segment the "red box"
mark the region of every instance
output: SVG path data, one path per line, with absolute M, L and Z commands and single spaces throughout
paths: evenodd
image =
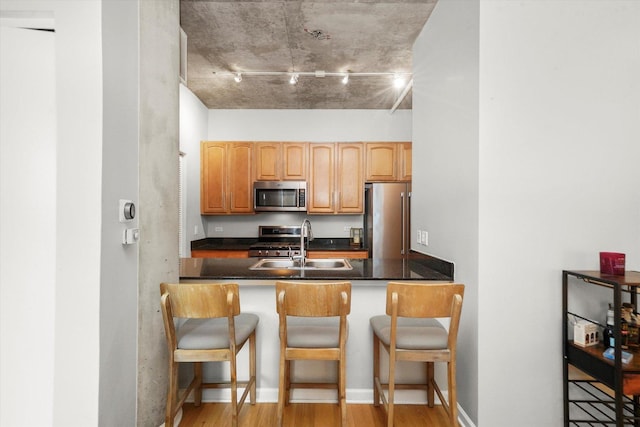
M 600 252 L 600 271 L 602 274 L 615 275 L 625 275 L 625 253 L 605 252 Z

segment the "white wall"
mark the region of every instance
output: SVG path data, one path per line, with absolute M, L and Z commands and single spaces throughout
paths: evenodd
M 563 1 L 551 2 L 523 1 L 481 2 L 480 25 L 480 200 L 479 381 L 479 421 L 486 426 L 507 426 L 517 418 L 522 426 L 557 425 L 562 424 L 561 269 L 598 269 L 598 251 L 609 250 L 627 253 L 627 269 L 640 269 L 640 123 L 638 106 L 640 102 L 640 3 L 636 1 Z M 503 372 L 517 372 L 517 382 Z M 496 352 L 509 343 L 509 352 Z M 604 320 L 606 302 L 601 313 Z
M 131 222 L 120 223 L 118 212 L 120 199 L 133 200 L 140 212 L 138 192 L 138 84 L 139 80 L 138 61 L 138 1 L 104 1 L 102 5 L 103 69 L 103 114 L 104 118 L 102 164 L 106 177 L 102 182 L 102 219 L 100 309 L 100 348 L 99 425 L 134 425 L 136 418 L 136 388 L 137 360 L 136 349 L 138 325 L 137 319 L 138 245 L 122 245 L 122 236 L 125 229 L 138 227 L 138 216 Z
M 230 141 L 296 141 L 319 142 L 397 141 L 412 141 L 411 110 L 397 110 L 392 114 L 387 110 L 208 110 L 208 134 L 200 139 Z M 300 214 L 280 214 L 263 213 L 249 216 L 212 216 L 202 217 L 202 223 L 207 237 L 257 237 L 258 225 L 273 224 L 300 224 L 306 215 Z M 189 159 L 188 182 L 188 212 L 189 222 L 187 240 L 194 240 L 200 238 L 200 234 L 194 235 L 194 226 L 198 224 L 195 214 L 199 216 L 200 208 L 199 200 L 200 166 L 200 141 L 194 136 L 181 139 L 181 150 L 186 153 Z M 316 237 L 349 237 L 349 232 L 344 230 L 345 227 L 362 227 L 362 215 L 312 215 L 311 219 Z M 183 104 L 185 111 L 193 108 L 193 101 L 186 101 L 194 95 L 184 87 Z M 199 131 L 203 121 L 199 118 L 188 126 Z M 202 112 L 198 106 L 198 118 Z
M 55 60 L 54 33 L 6 27 L 2 25 L 0 29 L 0 177 L 0 317 L 0 426 L 14 426 L 53 425 L 55 292 L 56 244 L 56 150 Z M 24 397 L 33 394 L 37 383 L 38 409 L 33 411 L 33 402 Z M 38 122 L 38 126 L 23 126 L 30 121 Z
M 457 386 L 459 403 L 470 418 L 477 419 L 478 353 L 478 101 L 478 0 L 440 0 L 414 46 L 413 132 L 414 136 L 413 150 L 412 245 L 413 249 L 455 262 L 455 280 L 466 285 L 459 337 Z M 417 245 L 415 238 L 417 228 L 429 232 L 429 246 Z M 446 381 L 446 377 L 441 375 L 441 381 Z
M 32 366 L 45 380 L 53 375 L 53 401 L 46 401 L 48 393 L 44 392 L 45 401 L 37 405 L 25 400 L 29 405 L 23 407 L 22 413 L 53 409 L 52 425 L 79 426 L 98 425 L 99 325 L 102 156 L 102 109 L 101 2 L 31 1 L 2 1 L 0 11 L 47 12 L 55 16 L 55 76 L 56 108 L 55 209 L 48 213 L 55 218 L 55 250 L 47 256 L 55 258 L 54 284 L 56 294 L 47 301 L 55 314 L 54 321 L 48 324 L 54 329 L 54 360 L 52 365 L 45 363 Z M 23 274 L 31 274 L 40 267 L 40 257 L 33 256 Z M 18 175 L 11 178 L 16 190 L 25 184 L 24 192 L 34 191 Z M 15 329 L 27 346 L 35 338 Z M 33 120 L 20 121 L 20 126 L 34 126 Z M 10 293 L 4 297 L 19 299 L 19 294 Z M 43 222 L 48 227 L 49 219 Z M 38 245 L 36 240 L 29 245 Z M 25 229 L 25 237 L 30 235 Z
M 182 187 L 185 193 L 187 209 L 184 214 L 185 227 L 183 231 L 187 245 L 183 250 L 187 257 L 191 255 L 189 241 L 205 238 L 205 231 L 200 212 L 200 142 L 207 139 L 208 123 L 208 117 L 209 111 L 203 103 L 184 85 L 180 84 L 179 94 L 180 98 L 180 151 L 184 153 L 183 162 L 183 172 L 186 177 L 186 187 Z

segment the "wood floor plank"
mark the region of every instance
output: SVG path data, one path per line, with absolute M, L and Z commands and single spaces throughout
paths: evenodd
M 340 425 L 340 412 L 337 404 L 322 404 L 294 403 L 285 407 L 284 427 L 335 427 Z M 190 403 L 186 403 L 183 408 L 183 417 L 179 427 L 220 427 L 231 426 L 231 408 L 229 403 L 204 403 L 197 407 Z M 430 409 L 425 405 L 396 405 L 395 425 L 401 427 L 449 427 L 449 422 L 446 413 L 440 405 Z M 248 403 L 243 406 L 239 419 L 239 427 L 270 427 L 276 424 L 277 403 L 259 403 L 253 406 Z M 385 414 L 383 408 L 364 404 L 347 404 L 347 415 L 349 427 L 385 427 Z

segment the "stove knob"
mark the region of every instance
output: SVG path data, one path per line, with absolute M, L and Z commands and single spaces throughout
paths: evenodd
M 280 252 L 278 249 L 275 253 L 276 256 L 280 256 Z
M 269 256 L 269 251 L 267 250 L 264 251 L 264 255 L 265 257 Z
M 262 250 L 258 250 L 258 256 L 262 256 Z

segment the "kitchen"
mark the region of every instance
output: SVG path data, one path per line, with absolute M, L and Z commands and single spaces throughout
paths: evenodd
M 345 134 L 353 133 L 370 140 L 378 140 L 382 134 L 384 140 L 399 141 L 390 143 L 394 148 L 408 137 L 406 122 L 410 117 L 406 112 L 398 111 L 392 115 L 386 112 L 343 111 L 335 112 L 323 110 L 305 113 L 297 112 L 295 124 L 285 129 L 269 129 L 267 124 L 282 121 L 278 117 L 289 113 L 281 111 L 256 111 L 254 117 L 248 117 L 251 112 L 237 111 L 244 116 L 242 120 L 251 120 L 256 126 L 253 134 L 246 134 L 255 127 L 244 128 L 242 136 L 238 134 L 239 129 L 228 116 L 215 129 L 225 136 L 212 135 L 208 140 L 256 141 L 262 128 L 266 134 L 260 139 L 280 141 L 310 140 L 312 133 L 324 140 L 323 129 L 319 122 L 330 121 Z M 259 228 L 269 225 L 290 225 L 299 227 L 304 218 L 308 218 L 312 224 L 314 240 L 309 243 L 310 254 L 319 249 L 322 241 L 332 238 L 345 241 L 348 248 L 350 228 L 365 228 L 364 214 L 338 215 L 320 215 L 303 212 L 262 212 L 246 215 L 200 215 L 200 161 L 201 141 L 193 137 L 189 148 L 183 146 L 184 159 L 194 158 L 195 166 L 186 168 L 190 171 L 192 182 L 196 183 L 195 190 L 187 190 L 194 204 L 187 211 L 195 212 L 196 227 L 201 228 L 202 221 L 208 237 L 237 244 L 239 239 L 243 241 L 244 247 L 231 246 L 246 253 L 251 243 L 258 237 Z M 183 261 L 182 278 L 197 282 L 198 278 L 212 279 L 238 278 L 244 284 L 242 297 L 243 305 L 247 309 L 260 314 L 263 334 L 259 352 L 264 370 L 271 371 L 277 367 L 277 337 L 273 336 L 275 313 L 270 304 L 264 305 L 264 301 L 269 301 L 273 289 L 255 285 L 255 279 L 270 278 L 269 272 L 248 270 L 260 257 L 250 260 L 212 260 L 192 259 Z M 354 312 L 350 321 L 350 349 L 369 349 L 371 340 L 365 316 L 384 300 L 383 287 L 374 283 L 369 285 L 359 285 L 354 291 Z M 368 394 L 365 390 L 370 379 L 368 374 L 371 361 L 364 359 L 363 352 L 354 350 L 349 356 L 348 365 L 353 366 L 349 371 L 349 400 L 366 401 Z M 277 385 L 273 384 L 273 377 L 262 378 L 260 391 L 261 401 L 273 400 Z M 207 240 L 195 238 L 190 249 L 206 251 Z M 182 87 L 183 100 L 191 100 L 198 105 L 192 94 Z M 400 226 L 403 220 L 399 217 L 389 221 L 387 227 Z M 354 272 L 362 271 L 362 260 L 353 260 Z M 215 391 L 207 390 L 209 400 L 216 400 Z M 327 371 L 321 364 L 319 368 L 314 369 L 316 375 Z M 402 236 L 398 229 L 395 240 L 400 241 Z M 236 129 L 234 136 L 224 134 Z M 366 136 L 362 129 L 367 129 L 371 136 Z M 185 229 L 192 231 L 193 227 L 190 223 Z M 315 273 L 305 272 L 308 279 Z M 366 303 L 370 308 L 357 308 Z M 284 255 L 288 254 L 288 249 L 281 249 Z M 446 281 L 451 274 L 440 277 Z M 211 110 L 212 117 L 220 112 Z M 400 191 L 396 200 L 400 202 Z M 230 111 L 221 113 L 232 115 Z M 391 182 L 390 187 L 398 186 Z M 385 274 L 376 274 L 378 278 Z
M 467 348 L 459 353 L 459 366 L 465 366 L 465 409 L 486 426 L 529 425 L 560 425 L 561 414 L 559 302 L 558 270 L 569 267 L 596 267 L 594 254 L 605 247 L 627 252 L 631 268 L 638 269 L 638 177 L 637 77 L 640 73 L 634 41 L 638 39 L 637 2 L 564 2 L 461 2 L 442 0 L 414 49 L 416 77 L 411 135 L 401 137 L 414 143 L 414 159 L 421 159 L 413 174 L 414 218 L 424 218 L 431 251 L 456 262 L 456 277 L 469 285 L 463 316 L 472 327 L 462 340 Z M 40 399 L 65 426 L 84 419 L 83 425 L 97 425 L 97 420 L 120 420 L 117 425 L 132 425 L 137 413 L 140 420 L 153 416 L 154 401 L 162 403 L 164 391 L 150 385 L 166 365 L 143 356 L 164 352 L 164 343 L 146 338 L 163 334 L 147 320 L 158 311 L 158 282 L 177 279 L 177 269 L 161 262 L 178 257 L 175 241 L 177 217 L 161 217 L 159 206 L 178 206 L 160 191 L 161 174 L 148 179 L 150 169 L 170 171 L 178 153 L 174 146 L 164 158 L 162 141 L 170 145 L 173 135 L 149 132 L 147 106 L 131 102 L 131 112 L 141 108 L 140 131 L 122 105 L 128 91 L 100 94 L 104 83 L 139 89 L 141 100 L 153 100 L 154 117 L 163 113 L 168 124 L 177 119 L 178 88 L 173 94 L 147 71 L 150 62 L 158 72 L 166 68 L 165 82 L 178 72 L 149 52 L 171 54 L 156 43 L 172 46 L 171 37 L 156 30 L 164 15 L 154 1 L 139 3 L 145 17 L 139 30 L 136 10 L 125 13 L 106 1 L 104 17 L 99 3 L 85 2 L 70 9 L 52 1 L 61 31 L 59 48 L 67 60 L 57 62 L 64 100 L 60 105 L 58 169 L 66 171 L 57 182 L 57 207 L 77 206 L 84 215 L 58 216 L 56 227 L 60 245 L 57 250 L 56 313 L 45 319 L 57 331 L 45 334 L 59 349 L 74 348 L 74 352 L 57 358 L 53 367 L 33 370 L 33 363 L 15 361 L 16 382 L 3 376 L 3 384 L 27 392 L 33 383 L 55 385 L 41 390 Z M 140 189 L 138 208 L 142 237 L 139 252 L 122 260 L 121 225 L 112 214 L 119 198 L 135 198 Z M 250 132 L 244 118 L 256 119 L 260 112 L 218 111 L 207 124 L 208 111 L 199 109 L 201 134 L 225 121 L 235 124 L 235 132 Z M 323 140 L 359 139 L 326 126 L 318 130 Z M 40 324 L 28 329 L 29 318 L 3 305 L 3 313 L 23 320 L 24 329 L 44 334 Z M 299 112 L 266 114 L 295 128 Z M 525 327 L 529 338 L 501 353 L 507 338 L 516 338 Z M 144 65 L 145 79 L 138 79 L 138 67 L 122 53 L 128 51 Z M 262 123 L 272 139 L 291 139 L 292 135 L 274 135 L 275 121 Z M 599 174 L 584 168 L 615 155 L 616 161 L 602 166 Z M 33 263 L 26 257 L 11 260 L 23 271 L 33 270 Z M 31 231 L 33 222 L 24 224 L 22 238 L 41 239 Z M 19 2 L 2 1 L 1 10 L 22 10 Z M 23 177 L 18 163 L 3 165 L 3 170 Z M 120 47 L 118 52 L 103 51 L 103 38 Z M 503 372 L 515 370 L 520 373 L 519 387 Z M 36 415 L 31 402 L 21 401 L 17 407 Z M 139 323 L 140 335 L 121 332 Z M 592 203 L 606 195 L 617 204 Z M 234 133 L 229 129 L 215 138 L 229 140 Z M 133 137 L 110 134 L 116 129 L 133 133 Z M 119 42 L 108 37 L 115 33 L 128 37 Z M 83 347 L 76 346 L 78 333 L 85 337 Z M 11 415 L 10 406 L 3 406 L 3 416 Z M 100 52 L 109 68 L 101 69 Z M 332 118 L 343 124 L 350 116 Z M 22 4 L 41 11 L 43 5 Z M 102 278 L 94 274 L 102 263 Z M 50 347 L 40 341 L 39 352 Z M 135 354 L 140 341 L 140 362 Z M 13 286 L 8 296 L 20 292 Z M 44 410 L 43 419 L 54 419 Z M 73 52 L 94 53 L 80 57 Z M 169 94 L 159 102 L 158 93 Z

